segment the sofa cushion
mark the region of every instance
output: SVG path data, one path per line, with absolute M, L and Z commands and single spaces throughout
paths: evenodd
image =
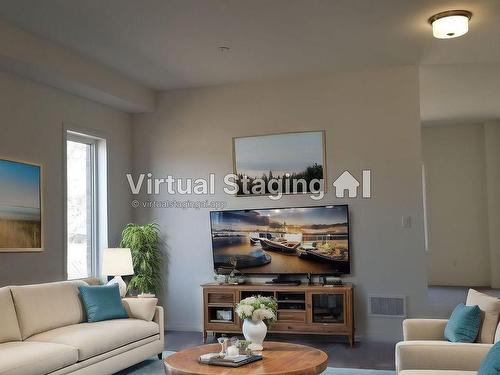
M 82 361 L 92 357 L 145 338 L 159 334 L 159 327 L 157 323 L 134 319 L 117 319 L 91 323 L 84 323 L 62 327 L 35 335 L 27 339 L 31 342 L 46 342 L 57 343 L 71 346 L 78 349 L 78 360 Z
M 496 375 L 500 374 L 500 342 L 492 347 L 488 353 L 485 359 L 482 361 L 481 366 L 478 372 L 478 375 Z
M 77 362 L 78 358 L 78 353 L 75 348 L 59 344 L 36 342 L 9 342 L 0 344 L 0 375 L 43 375 L 71 365 Z
M 13 299 L 17 314 L 21 335 L 23 340 L 35 334 L 60 327 L 80 323 L 85 321 L 85 315 L 83 307 L 79 297 L 78 286 L 87 284 L 82 281 L 67 281 L 65 282 L 60 282 L 22 286 L 12 286 L 11 289 Z
M 408 341 L 404 342 L 399 342 L 396 346 L 396 366 L 399 370 L 422 369 L 430 370 L 439 369 L 448 369 L 470 371 L 476 371 L 480 368 L 481 363 L 491 348 L 492 344 L 466 343 L 453 343 L 446 341 Z
M 89 322 L 95 322 L 107 320 L 128 318 L 128 315 L 122 303 L 118 284 L 111 284 L 113 285 L 97 286 L 80 286 L 79 288 L 81 299 L 86 310 L 87 320 Z
M 469 289 L 466 305 L 471 306 L 478 305 L 482 313 L 482 323 L 476 342 L 491 344 L 495 342 L 495 334 L 499 320 L 500 312 L 500 299 L 484 294 L 472 289 Z
M 477 305 L 473 306 L 465 306 L 462 302 L 454 310 L 446 326 L 444 333 L 445 338 L 450 342 L 473 343 L 478 335 L 481 322 L 481 310 Z
M 10 290 L 7 286 L 3 288 L 0 288 L 0 343 L 11 341 L 21 341 L 21 335 L 13 302 Z

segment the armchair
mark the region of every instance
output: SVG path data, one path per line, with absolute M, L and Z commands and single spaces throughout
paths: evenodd
M 500 327 L 498 327 L 498 320 L 500 309 L 500 300 L 471 290 L 467 301 L 469 305 L 478 304 L 483 313 L 483 320 L 481 329 L 476 343 L 452 343 L 444 340 L 444 331 L 448 320 L 442 319 L 408 319 L 403 322 L 403 333 L 404 341 L 396 344 L 396 371 L 398 375 L 476 375 L 482 361 L 493 345 L 493 340 L 498 341 L 500 337 Z M 485 338 L 490 338 L 491 342 L 486 342 Z M 493 318 L 494 324 L 490 324 Z

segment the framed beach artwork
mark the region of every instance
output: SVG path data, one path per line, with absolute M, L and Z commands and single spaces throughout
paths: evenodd
M 0 159 L 0 252 L 42 251 L 42 209 L 41 186 L 41 166 L 36 164 L 4 159 Z
M 233 138 L 233 148 L 234 172 L 237 177 L 238 191 L 237 196 L 251 196 L 275 194 L 278 187 L 282 194 L 302 194 L 312 192 L 324 191 L 326 178 L 325 135 L 325 131 L 309 131 L 303 132 L 286 133 Z M 246 188 L 242 185 L 245 179 Z

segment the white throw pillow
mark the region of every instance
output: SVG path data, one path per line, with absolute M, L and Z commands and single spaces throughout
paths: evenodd
M 475 342 L 482 343 L 493 344 L 495 340 L 495 334 L 499 322 L 500 310 L 500 299 L 484 294 L 470 288 L 468 295 L 466 305 L 469 306 L 478 305 L 482 312 L 482 322 L 479 334 Z
M 139 319 L 147 321 L 151 321 L 153 319 L 158 301 L 158 298 L 123 298 L 122 301 L 124 307 L 127 312 L 129 317 L 132 318 Z

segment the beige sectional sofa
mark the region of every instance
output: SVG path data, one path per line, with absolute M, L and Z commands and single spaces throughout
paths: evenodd
M 467 305 L 478 305 L 482 311 L 482 323 L 479 335 L 475 343 L 452 343 L 444 340 L 444 332 L 448 320 L 432 319 L 413 319 L 405 320 L 403 324 L 404 341 L 397 344 L 396 349 L 396 370 L 399 375 L 476 375 L 481 363 L 495 342 L 500 341 L 500 326 L 499 322 L 500 310 L 500 299 L 483 294 L 471 289 L 468 294 Z
M 49 374 L 53 375 L 74 374 L 82 375 L 93 374 L 105 375 L 114 373 L 162 352 L 164 347 L 164 334 L 163 311 L 162 307 L 151 307 L 151 301 L 131 300 L 130 305 L 124 300 L 130 318 L 105 321 L 87 324 L 83 306 L 79 297 L 78 286 L 87 284 L 83 281 L 68 281 L 43 284 L 0 288 L 0 375 L 34 375 Z M 147 307 L 156 309 L 150 314 L 144 312 Z

